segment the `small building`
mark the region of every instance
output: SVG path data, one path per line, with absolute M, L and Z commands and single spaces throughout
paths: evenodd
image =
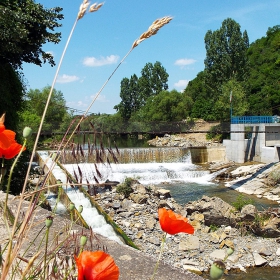
M 231 117 L 230 134 L 230 140 L 224 140 L 223 143 L 226 149 L 226 156 L 227 160 L 236 162 L 237 163 L 243 163 L 249 161 L 254 161 L 266 163 L 278 162 L 280 157 L 280 120 L 278 116 L 242 116 L 240 117 Z

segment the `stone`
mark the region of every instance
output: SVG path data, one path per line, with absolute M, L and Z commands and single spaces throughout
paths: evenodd
M 241 210 L 241 217 L 243 221 L 246 220 L 246 221 L 250 221 L 254 220 L 257 213 L 257 208 L 253 205 L 250 204 L 243 206 Z
M 261 266 L 267 263 L 267 260 L 262 257 L 262 256 L 255 252 L 253 254 L 254 261 L 256 266 Z
M 272 252 L 267 248 L 264 247 L 260 249 L 258 253 L 263 256 L 271 256 L 272 254 Z
M 201 275 L 202 273 L 202 271 L 196 267 L 191 265 L 183 265 L 183 269 L 186 270 L 187 270 L 196 274 Z
M 155 219 L 151 218 L 148 220 L 147 219 L 146 226 L 147 228 L 152 229 L 154 228 L 156 221 Z
M 189 235 L 191 236 L 187 236 L 184 240 L 179 243 L 179 250 L 182 251 L 192 250 L 199 249 L 199 238 L 197 236 Z
M 276 255 L 279 256 L 280 256 L 280 248 L 277 248 Z
M 223 262 L 224 258 L 225 260 L 226 254 L 225 250 L 220 249 L 216 249 L 218 250 L 215 250 L 211 253 L 209 257 L 214 261 L 217 260 L 222 260 Z
M 136 193 L 132 193 L 131 195 L 130 193 L 130 197 L 135 203 L 140 204 L 145 204 L 147 200 L 147 197 L 145 195 Z
M 162 189 L 158 189 L 157 191 L 159 195 L 160 196 L 164 196 L 164 198 L 170 198 L 171 197 L 170 192 L 170 190 Z

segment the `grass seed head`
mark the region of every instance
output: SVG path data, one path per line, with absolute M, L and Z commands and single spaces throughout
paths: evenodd
M 169 23 L 172 19 L 173 18 L 169 16 L 165 16 L 165 17 L 155 20 L 152 24 L 148 29 L 147 31 L 142 34 L 141 35 L 137 40 L 135 40 L 132 46 L 132 48 L 134 48 L 140 44 L 143 41 L 156 34 L 159 30 L 161 28 L 165 25 Z

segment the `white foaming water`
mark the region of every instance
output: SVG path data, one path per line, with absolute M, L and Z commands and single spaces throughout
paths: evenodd
M 92 206 L 88 198 L 81 192 L 77 189 L 67 188 L 64 187 L 65 192 L 66 191 L 69 198 L 75 204 L 76 209 L 82 204 L 83 208 L 82 216 L 86 222 L 92 229 L 95 232 L 107 237 L 112 240 L 122 243 L 122 242 L 113 229 L 106 221 L 103 216 L 99 214 L 95 207 Z M 66 176 L 59 166 L 55 165 L 52 172 L 56 179 L 60 179 L 65 185 L 67 182 Z M 50 169 L 54 162 L 48 155 L 48 152 L 37 152 Z
M 146 185 L 151 184 L 159 184 L 165 182 L 170 183 L 175 182 L 195 182 L 201 184 L 210 184 L 214 176 L 208 171 L 202 170 L 196 165 L 186 162 L 176 162 L 172 163 L 140 163 L 118 164 L 111 164 L 110 167 L 99 164 L 98 169 L 103 176 L 103 180 L 110 179 L 108 180 L 122 182 L 127 177 L 131 177 L 137 179 L 141 183 Z M 79 166 L 83 173 L 83 180 L 87 179 L 91 183 L 95 183 L 94 176 L 97 177 L 95 170 L 94 164 L 81 163 Z M 76 164 L 67 164 L 63 166 L 72 174 L 74 174 L 74 169 L 77 175 L 78 173 L 78 169 Z

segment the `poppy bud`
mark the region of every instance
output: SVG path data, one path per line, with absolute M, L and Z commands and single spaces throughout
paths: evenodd
M 52 216 L 48 216 L 45 221 L 46 227 L 49 228 L 52 226 L 53 221 L 53 217 Z
M 23 137 L 26 138 L 27 138 L 32 135 L 32 129 L 29 127 L 25 127 L 23 131 Z
M 216 261 L 211 265 L 210 272 L 210 278 L 213 280 L 217 280 L 221 278 L 223 276 L 225 268 L 225 264 L 221 261 Z
M 79 213 L 82 213 L 83 209 L 83 205 L 80 205 L 78 208 Z
M 85 236 L 81 236 L 80 241 L 80 245 L 83 246 L 85 245 L 87 241 L 87 237 Z
M 76 208 L 75 207 L 74 203 L 71 202 L 69 205 L 69 210 L 72 211 Z

